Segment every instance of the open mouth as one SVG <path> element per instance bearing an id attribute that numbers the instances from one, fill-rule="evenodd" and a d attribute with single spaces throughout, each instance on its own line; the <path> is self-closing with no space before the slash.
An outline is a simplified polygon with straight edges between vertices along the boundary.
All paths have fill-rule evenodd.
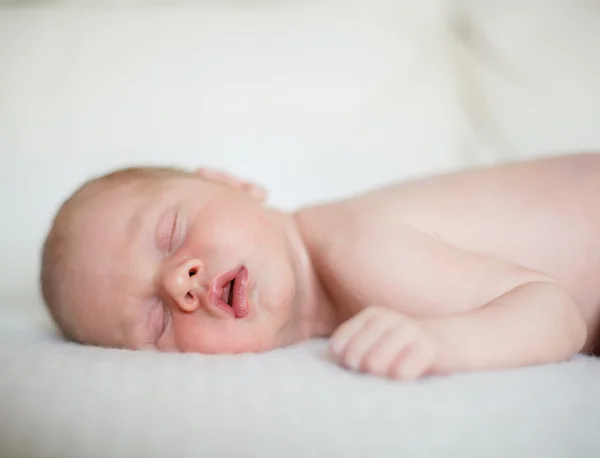
<path id="1" fill-rule="evenodd" d="M 228 306 L 232 307 L 233 299 L 234 286 L 236 279 L 235 281 L 235 278 L 232 280 L 225 286 L 222 299 L 226 302 Z"/>
<path id="2" fill-rule="evenodd" d="M 214 296 L 214 302 L 216 306 L 225 312 L 232 314 L 237 318 L 242 318 L 248 315 L 249 309 L 248 305 L 247 292 L 248 270 L 243 266 L 239 268 L 224 274 L 217 279 L 213 288 Z"/>

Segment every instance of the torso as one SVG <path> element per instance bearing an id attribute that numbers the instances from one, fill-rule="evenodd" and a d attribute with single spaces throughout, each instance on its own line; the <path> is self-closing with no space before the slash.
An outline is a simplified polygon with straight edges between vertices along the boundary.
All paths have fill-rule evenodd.
<path id="1" fill-rule="evenodd" d="M 406 227 L 411 227 L 461 249 L 493 256 L 551 276 L 560 282 L 574 297 L 589 325 L 590 335 L 595 335 L 600 314 L 600 155 L 578 155 L 540 160 L 494 168 L 472 170 L 410 181 L 370 192 L 350 199 L 309 208 L 300 212 L 303 228 L 314 263 L 333 300 L 347 318 L 368 305 L 383 305 L 415 314 L 432 312 L 411 294 L 410 287 L 394 278 L 395 272 L 415 261 L 418 254 L 404 244 L 403 232 Z M 481 288 L 464 277 L 464 283 L 455 286 L 464 294 L 466 288 Z M 433 294 L 440 279 L 433 276 L 428 279 Z M 444 299 L 449 305 L 453 302 L 451 289 Z"/>

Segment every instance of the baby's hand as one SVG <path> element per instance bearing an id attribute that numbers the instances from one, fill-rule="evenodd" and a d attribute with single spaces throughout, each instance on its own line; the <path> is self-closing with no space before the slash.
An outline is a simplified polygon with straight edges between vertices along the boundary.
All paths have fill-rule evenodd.
<path id="1" fill-rule="evenodd" d="M 434 334 L 427 329 L 423 322 L 406 316 L 392 309 L 380 307 L 369 307 L 342 324 L 331 336 L 331 350 L 337 362 L 349 369 L 401 380 L 414 380 L 435 371 L 435 364 L 438 351 L 438 343 Z"/>

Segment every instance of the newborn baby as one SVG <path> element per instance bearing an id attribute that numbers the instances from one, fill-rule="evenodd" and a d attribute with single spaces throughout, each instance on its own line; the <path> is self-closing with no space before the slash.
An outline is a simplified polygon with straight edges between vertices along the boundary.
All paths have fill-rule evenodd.
<path id="1" fill-rule="evenodd" d="M 564 361 L 580 351 L 591 353 L 596 340 L 600 315 L 600 154 L 548 158 L 410 180 L 343 200 L 312 205 L 290 214 L 265 206 L 263 189 L 220 172 L 203 169 L 193 173 L 169 168 L 130 168 L 88 181 L 60 208 L 44 245 L 41 275 L 42 293 L 52 315 L 65 336 L 82 344 L 163 351 L 214 353 L 262 352 L 313 337 L 329 336 L 333 358 L 347 369 L 403 380 L 464 371 L 487 370 Z"/>

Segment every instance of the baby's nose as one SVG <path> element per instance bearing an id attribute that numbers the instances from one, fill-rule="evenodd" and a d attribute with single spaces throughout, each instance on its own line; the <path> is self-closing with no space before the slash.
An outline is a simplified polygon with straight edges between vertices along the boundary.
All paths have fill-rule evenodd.
<path id="1" fill-rule="evenodd" d="M 192 312 L 198 309 L 200 305 L 202 290 L 202 286 L 200 282 L 200 276 L 204 269 L 203 263 L 197 259 L 190 259 L 177 266 L 165 274 L 165 287 L 166 291 L 175 303 L 183 310 L 187 312 Z"/>

